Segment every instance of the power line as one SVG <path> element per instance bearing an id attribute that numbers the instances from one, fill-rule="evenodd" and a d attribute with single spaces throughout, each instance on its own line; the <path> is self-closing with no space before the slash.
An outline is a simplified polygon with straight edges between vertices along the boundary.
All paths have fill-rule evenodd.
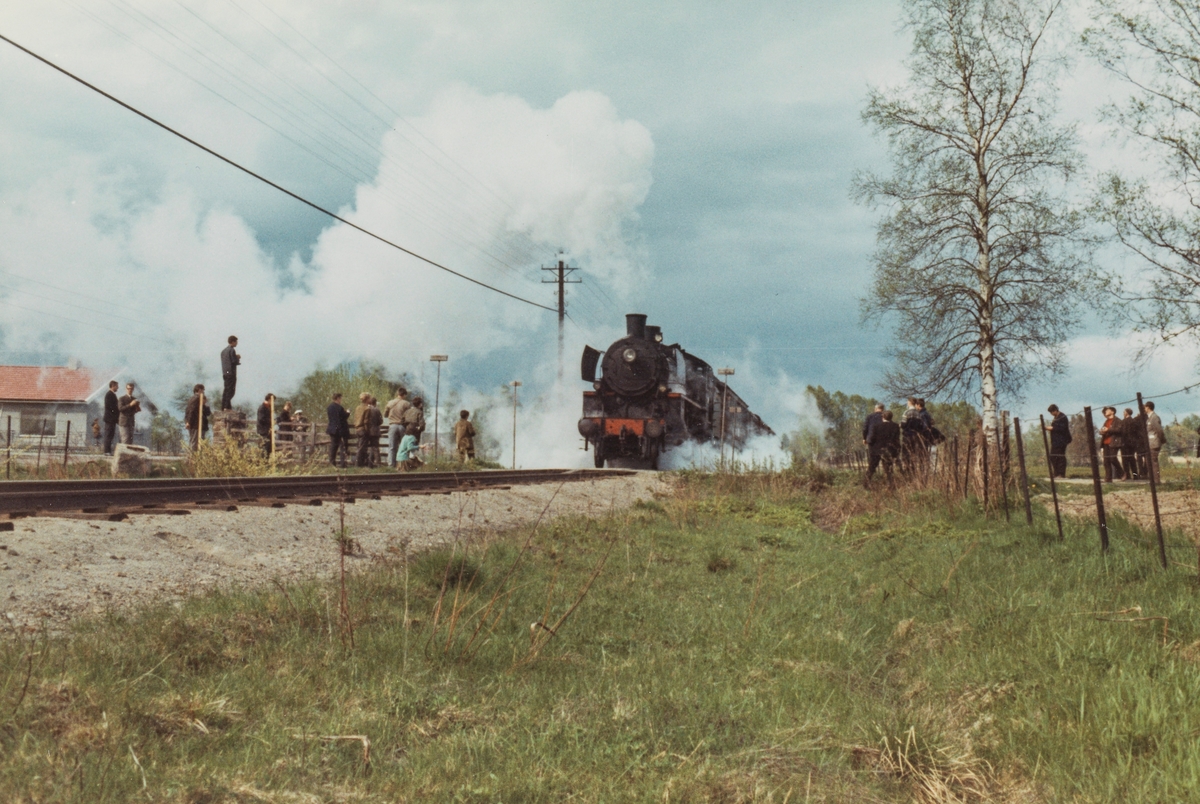
<path id="1" fill-rule="evenodd" d="M 484 288 L 529 305 L 552 312 L 557 312 L 556 308 L 541 304 L 506 291 L 478 280 L 421 255 L 348 220 L 294 192 L 272 181 L 180 132 L 133 106 L 108 93 L 42 56 L 0 34 L 0 39 L 77 82 L 153 124 L 248 175 L 323 214 L 363 233 L 383 243 L 439 269 Z"/>
<path id="2" fill-rule="evenodd" d="M 110 0 L 109 4 L 129 17 L 167 45 L 174 48 L 204 68 L 203 60 L 230 79 L 233 88 L 253 103 L 257 99 L 268 112 L 273 112 L 283 126 L 293 126 L 297 131 L 296 138 L 214 88 L 70 0 L 62 1 L 176 72 L 278 134 L 336 172 L 355 183 L 369 183 L 373 169 L 361 155 L 329 133 L 322 131 L 318 121 L 309 120 L 280 94 L 278 98 L 250 83 L 234 65 L 227 65 L 218 59 L 216 50 L 204 47 L 184 34 L 173 31 L 166 23 L 121 0 Z M 414 220 L 475 252 L 499 266 L 503 272 L 519 278 L 515 269 L 503 258 L 455 232 L 448 216 L 453 210 L 433 197 L 422 207 L 405 203 L 392 189 L 381 186 L 377 190 L 392 200 L 398 209 Z M 400 170 L 432 191 L 433 187 L 423 182 L 405 165 L 398 163 L 367 142 L 384 163 L 395 162 Z M 320 108 L 320 102 L 307 97 L 303 91 L 284 81 L 287 87 Z M 425 215 L 439 212 L 448 221 L 445 227 Z M 244 56 L 246 51 L 220 34 Z M 331 155 L 327 158 L 314 149 L 328 149 Z M 272 71 L 256 61 L 273 78 L 280 80 Z M 337 115 L 323 109 L 330 118 L 337 119 Z M 314 141 L 312 149 L 301 139 Z M 217 29 L 205 22 L 212 31 Z"/>

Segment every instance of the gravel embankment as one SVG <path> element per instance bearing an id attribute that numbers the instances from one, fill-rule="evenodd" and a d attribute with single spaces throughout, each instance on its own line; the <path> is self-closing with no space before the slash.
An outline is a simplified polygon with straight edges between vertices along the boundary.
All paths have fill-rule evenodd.
<path id="1" fill-rule="evenodd" d="M 329 576 L 336 570 L 338 549 L 333 537 L 338 526 L 339 506 L 328 503 L 320 507 L 299 505 L 282 508 L 243 506 L 236 512 L 194 511 L 188 516 L 139 515 L 121 523 L 55 518 L 17 519 L 13 532 L 0 532 L 0 612 L 14 627 L 60 629 L 76 617 L 164 598 L 177 598 L 210 588 L 256 587 L 278 580 L 285 582 Z M 456 493 L 363 500 L 345 507 L 345 522 L 350 536 L 362 546 L 362 554 L 347 560 L 357 570 L 377 558 L 395 554 L 406 537 L 413 552 L 462 539 L 471 539 L 535 522 L 549 503 L 546 519 L 569 514 L 602 515 L 666 489 L 658 474 L 646 472 L 635 476 Z"/>

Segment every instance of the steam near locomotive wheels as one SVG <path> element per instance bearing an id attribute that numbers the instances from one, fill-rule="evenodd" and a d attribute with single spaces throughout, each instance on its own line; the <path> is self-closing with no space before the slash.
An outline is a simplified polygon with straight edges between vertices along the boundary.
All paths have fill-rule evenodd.
<path id="1" fill-rule="evenodd" d="M 595 466 L 617 465 L 635 468 L 658 468 L 660 457 L 688 442 L 705 443 L 722 441 L 737 452 L 751 438 L 774 433 L 715 372 L 710 365 L 677 345 L 664 344 L 660 327 L 646 325 L 647 315 L 628 314 L 626 336 L 612 343 L 604 353 L 585 345 L 581 363 L 581 379 L 592 384 L 592 390 L 583 392 L 583 411 L 577 427 L 594 455 Z"/>

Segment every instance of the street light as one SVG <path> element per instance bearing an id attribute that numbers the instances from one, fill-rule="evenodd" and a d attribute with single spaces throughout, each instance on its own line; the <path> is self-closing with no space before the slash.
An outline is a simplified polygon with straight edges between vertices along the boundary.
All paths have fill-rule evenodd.
<path id="1" fill-rule="evenodd" d="M 722 404 L 721 427 L 721 463 L 723 469 L 725 460 L 724 454 L 726 433 L 726 410 L 728 389 L 727 378 L 735 374 L 734 368 L 719 368 L 716 373 L 726 379 L 723 385 Z"/>
<path id="2" fill-rule="evenodd" d="M 516 444 L 517 420 L 518 388 L 522 385 L 521 381 L 514 380 L 510 384 L 513 389 L 513 437 L 512 460 L 512 469 L 515 470 L 516 458 Z"/>
<path id="3" fill-rule="evenodd" d="M 440 374 L 441 364 L 448 360 L 448 355 L 434 355 L 430 357 L 430 361 L 437 363 L 437 379 L 435 387 L 435 427 L 434 450 L 434 460 L 437 461 L 439 452 L 439 423 L 440 387 Z"/>

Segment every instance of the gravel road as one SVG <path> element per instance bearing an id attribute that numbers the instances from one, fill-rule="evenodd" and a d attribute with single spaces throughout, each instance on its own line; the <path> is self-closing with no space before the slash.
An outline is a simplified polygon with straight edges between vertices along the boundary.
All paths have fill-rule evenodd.
<path id="1" fill-rule="evenodd" d="M 194 511 L 188 516 L 139 515 L 121 523 L 57 518 L 17 519 L 14 531 L 0 533 L 0 612 L 16 628 L 60 630 L 74 618 L 158 599 L 180 597 L 211 588 L 255 587 L 278 580 L 285 582 L 329 576 L 337 567 L 337 547 L 333 539 L 339 520 L 338 505 L 328 503 L 319 507 L 298 505 L 281 508 L 242 506 L 236 512 Z M 657 473 L 643 472 L 632 476 L 457 493 L 362 500 L 345 507 L 345 526 L 364 551 L 348 563 L 361 569 L 408 538 L 414 552 L 462 538 L 476 538 L 536 521 L 549 503 L 546 518 L 572 514 L 600 515 L 667 490 Z"/>

